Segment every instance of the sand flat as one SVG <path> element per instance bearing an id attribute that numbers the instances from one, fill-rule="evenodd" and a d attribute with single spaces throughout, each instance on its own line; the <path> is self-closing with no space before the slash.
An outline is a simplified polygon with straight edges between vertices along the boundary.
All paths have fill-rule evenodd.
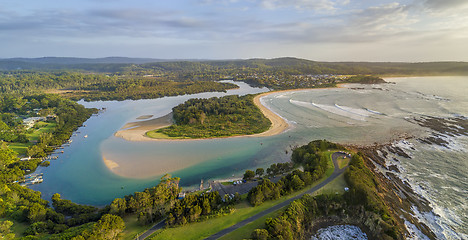
<path id="1" fill-rule="evenodd" d="M 129 141 L 147 141 L 152 139 L 146 136 L 146 132 L 157 129 L 169 126 L 173 124 L 172 113 L 165 115 L 165 116 L 153 119 L 142 121 L 126 123 L 121 129 L 122 130 L 117 131 L 114 135 L 122 138 Z"/>

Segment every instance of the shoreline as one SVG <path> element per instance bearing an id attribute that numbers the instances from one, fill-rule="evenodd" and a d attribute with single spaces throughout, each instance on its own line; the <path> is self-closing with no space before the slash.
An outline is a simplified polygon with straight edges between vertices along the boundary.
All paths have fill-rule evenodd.
<path id="1" fill-rule="evenodd" d="M 162 128 L 167 127 L 173 124 L 172 113 L 166 115 L 155 119 L 127 123 L 113 135 L 122 138 L 128 141 L 135 141 L 139 142 L 146 141 L 194 141 L 214 139 L 234 138 L 243 137 L 264 137 L 273 136 L 282 133 L 291 127 L 285 119 L 262 104 L 260 99 L 265 96 L 276 93 L 321 89 L 343 88 L 346 83 L 336 84 L 336 87 L 316 88 L 289 89 L 283 90 L 273 91 L 262 93 L 254 97 L 253 102 L 260 110 L 264 116 L 268 118 L 272 124 L 267 131 L 260 133 L 248 135 L 241 135 L 221 137 L 201 138 L 194 139 L 190 138 L 183 139 L 173 138 L 151 138 L 146 136 L 146 132 Z"/>
<path id="2" fill-rule="evenodd" d="M 287 130 L 290 126 L 287 121 L 277 114 L 272 111 L 261 103 L 260 98 L 275 93 L 282 91 L 274 91 L 272 92 L 261 93 L 253 98 L 254 104 L 259 108 L 263 115 L 269 119 L 271 123 L 270 127 L 267 131 L 260 133 L 249 135 L 240 135 L 223 137 L 201 138 L 195 139 L 189 138 L 185 139 L 157 138 L 151 138 L 146 136 L 146 132 L 162 128 L 167 127 L 173 124 L 172 117 L 172 113 L 171 113 L 159 118 L 144 121 L 132 122 L 126 124 L 118 131 L 113 135 L 122 138 L 128 141 L 195 141 L 213 139 L 219 139 L 243 137 L 264 137 L 277 135 Z"/>
<path id="3" fill-rule="evenodd" d="M 266 137 L 280 134 L 288 130 L 291 126 L 286 120 L 262 104 L 261 99 L 263 97 L 271 94 L 285 92 L 301 91 L 319 89 L 343 88 L 342 84 L 338 84 L 336 87 L 320 88 L 289 89 L 262 93 L 253 98 L 254 103 L 266 117 L 270 120 L 272 124 L 268 130 L 264 132 L 250 135 L 243 135 L 214 138 L 186 139 L 166 139 L 162 138 L 158 139 L 154 138 L 150 138 L 146 136 L 146 132 L 157 129 L 170 126 L 173 122 L 171 113 L 158 118 L 140 121 L 136 121 L 127 123 L 118 131 L 113 135 L 128 141 L 141 142 L 151 142 L 149 141 L 164 142 L 191 141 L 195 141 L 215 139 L 237 138 L 254 137 Z M 119 164 L 103 157 L 103 161 L 107 168 L 117 175 L 129 177 L 127 174 L 118 173 L 120 168 Z"/>

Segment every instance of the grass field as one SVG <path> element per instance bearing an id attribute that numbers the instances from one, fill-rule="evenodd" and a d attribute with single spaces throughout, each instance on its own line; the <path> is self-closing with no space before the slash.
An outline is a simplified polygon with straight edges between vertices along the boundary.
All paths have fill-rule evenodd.
<path id="1" fill-rule="evenodd" d="M 137 215 L 136 214 L 132 214 L 124 217 L 123 218 L 126 227 L 125 229 L 121 234 L 122 238 L 120 239 L 125 240 L 132 240 L 136 238 L 137 234 L 139 235 L 141 234 L 151 227 L 152 226 L 142 226 L 142 225 L 138 223 Z"/>
<path id="2" fill-rule="evenodd" d="M 10 229 L 11 233 L 13 233 L 15 234 L 15 238 L 19 238 L 23 236 L 24 231 L 26 230 L 29 225 L 30 224 L 18 222 L 13 220 L 4 218 L 0 218 L 0 221 L 3 221 L 8 220 L 13 222 L 13 224 L 11 228 Z"/>
<path id="3" fill-rule="evenodd" d="M 56 126 L 56 123 L 39 122 L 35 124 L 40 128 L 36 129 L 33 129 L 33 132 L 26 134 L 26 135 L 30 142 L 28 143 L 19 143 L 15 142 L 8 145 L 10 149 L 11 149 L 16 152 L 20 155 L 25 155 L 26 153 L 27 148 L 33 145 L 33 142 L 37 142 L 39 140 L 39 136 L 43 133 L 49 132 L 47 133 L 53 132 Z"/>
<path id="4" fill-rule="evenodd" d="M 328 168 L 324 176 L 313 184 L 302 190 L 280 198 L 276 200 L 266 202 L 259 206 L 253 208 L 246 200 L 235 206 L 235 211 L 228 215 L 214 218 L 201 222 L 191 223 L 181 227 L 162 229 L 153 234 L 149 239 L 183 239 L 187 240 L 192 239 L 202 239 L 207 237 L 254 215 L 287 200 L 307 191 L 327 178 L 334 172 L 334 166 L 331 157 L 331 155 L 334 151 L 323 153 L 329 158 L 329 163 Z M 256 221 L 240 229 L 234 236 L 243 236 L 247 234 L 250 236 L 250 229 L 258 228 L 263 223 L 260 221 Z M 278 211 L 274 212 L 278 214 Z"/>
<path id="5" fill-rule="evenodd" d="M 35 130 L 31 133 L 26 134 L 30 141 L 35 142 L 33 141 L 38 141 L 39 139 L 40 134 L 49 132 L 47 133 L 53 132 L 56 126 L 56 123 L 49 123 L 43 122 L 39 122 L 34 125 L 40 128 L 36 129 L 33 129 Z"/>
<path id="6" fill-rule="evenodd" d="M 20 155 L 25 155 L 28 147 L 33 145 L 33 143 L 11 143 L 9 144 L 8 145 L 10 149 L 11 149 Z"/>
<path id="7" fill-rule="evenodd" d="M 146 136 L 151 138 L 160 139 L 185 139 L 187 138 L 181 137 L 171 137 L 163 133 L 157 132 L 157 130 L 154 130 L 146 132 Z"/>
<path id="8" fill-rule="evenodd" d="M 344 176 L 344 174 L 342 174 L 325 186 L 314 193 L 313 195 L 328 194 L 340 194 L 344 193 L 344 188 L 349 186 L 346 183 Z"/>
<path id="9" fill-rule="evenodd" d="M 340 158 L 338 159 L 337 160 L 340 170 L 341 169 L 345 167 L 349 164 L 350 160 L 350 158 Z"/>
<path id="10" fill-rule="evenodd" d="M 239 228 L 232 232 L 218 239 L 223 240 L 237 240 L 248 239 L 251 237 L 251 233 L 256 229 L 263 228 L 265 227 L 265 222 L 267 218 L 273 218 L 277 216 L 284 208 L 281 208 L 280 210 L 273 212 L 262 217 L 240 228 Z"/>

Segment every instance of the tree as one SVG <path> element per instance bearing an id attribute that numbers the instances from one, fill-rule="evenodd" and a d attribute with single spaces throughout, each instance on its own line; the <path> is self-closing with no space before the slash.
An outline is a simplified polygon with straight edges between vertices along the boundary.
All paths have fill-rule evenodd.
<path id="1" fill-rule="evenodd" d="M 261 189 L 257 187 L 254 187 L 249 193 L 248 198 L 251 205 L 256 206 L 260 205 L 263 203 L 264 199 L 264 195 Z"/>
<path id="2" fill-rule="evenodd" d="M 101 239 L 105 240 L 110 239 L 108 240 L 118 239 L 118 235 L 125 229 L 125 224 L 121 217 L 115 215 L 109 214 L 105 214 L 94 226 L 92 230 L 91 235 L 89 239 Z"/>
<path id="3" fill-rule="evenodd" d="M 257 168 L 255 172 L 257 176 L 258 175 L 260 178 L 264 173 L 264 169 L 262 168 Z"/>
<path id="4" fill-rule="evenodd" d="M 13 222 L 9 221 L 10 220 L 0 221 L 0 239 L 7 239 L 5 240 L 15 239 L 15 235 L 14 233 L 10 233 L 10 229 L 13 225 Z"/>
<path id="5" fill-rule="evenodd" d="M 252 239 L 257 240 L 267 240 L 269 236 L 269 234 L 267 230 L 265 229 L 255 229 L 252 233 L 251 235 Z"/>
<path id="6" fill-rule="evenodd" d="M 126 203 L 125 199 L 119 198 L 117 198 L 113 200 L 110 206 L 110 210 L 109 213 L 112 214 L 122 216 L 124 215 L 127 207 L 126 208 Z"/>
<path id="7" fill-rule="evenodd" d="M 6 167 L 6 166 L 15 162 L 19 160 L 18 159 L 15 152 L 2 144 L 0 147 L 0 169 L 2 169 Z"/>
<path id="8" fill-rule="evenodd" d="M 304 187 L 304 183 L 297 175 L 293 175 L 293 176 L 290 182 L 291 182 L 291 185 L 292 189 L 297 190 L 302 189 Z"/>
<path id="9" fill-rule="evenodd" d="M 243 179 L 246 180 L 250 180 L 254 178 L 255 176 L 255 172 L 251 170 L 246 170 L 246 173 L 245 171 Z"/>

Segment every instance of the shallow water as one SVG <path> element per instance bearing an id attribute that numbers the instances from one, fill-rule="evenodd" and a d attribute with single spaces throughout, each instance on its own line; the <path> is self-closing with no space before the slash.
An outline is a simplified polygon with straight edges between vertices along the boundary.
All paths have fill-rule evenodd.
<path id="1" fill-rule="evenodd" d="M 281 134 L 269 137 L 216 139 L 184 142 L 129 142 L 111 135 L 127 122 L 136 120 L 138 116 L 151 114 L 158 117 L 168 114 L 172 107 L 192 97 L 205 97 L 225 95 L 219 93 L 200 94 L 151 100 L 83 103 L 89 107 L 107 107 L 107 111 L 88 120 L 73 141 L 50 167 L 41 169 L 45 174 L 43 183 L 32 187 L 43 192 L 46 198 L 57 192 L 76 202 L 99 205 L 107 204 L 113 199 L 156 184 L 160 175 L 136 180 L 120 177 L 107 170 L 102 161 L 102 156 L 124 159 L 128 165 L 140 165 L 144 168 L 156 168 L 166 161 L 181 168 L 170 173 L 182 178 L 181 185 L 186 186 L 196 186 L 202 180 L 239 177 L 245 170 L 268 166 L 272 163 L 288 161 L 292 147 L 317 139 L 325 139 L 346 144 L 361 144 L 386 143 L 407 136 L 425 136 L 431 132 L 409 120 L 423 116 L 451 117 L 458 116 L 468 116 L 468 77 L 421 77 L 387 79 L 395 84 L 366 85 L 350 84 L 343 88 L 306 90 L 274 93 L 261 99 L 264 104 L 290 122 L 293 128 Z M 416 150 L 410 150 L 413 159 L 402 159 L 398 164 L 402 178 L 406 179 L 419 194 L 427 198 L 434 209 L 434 213 L 420 213 L 420 217 L 443 239 L 466 239 L 468 232 L 467 208 L 468 164 L 467 152 L 468 142 L 465 137 L 453 137 L 450 149 L 424 144 L 410 140 Z M 239 92 L 248 93 L 266 91 L 243 86 Z M 237 94 L 234 90 L 227 94 Z M 88 138 L 82 138 L 87 133 Z"/>

